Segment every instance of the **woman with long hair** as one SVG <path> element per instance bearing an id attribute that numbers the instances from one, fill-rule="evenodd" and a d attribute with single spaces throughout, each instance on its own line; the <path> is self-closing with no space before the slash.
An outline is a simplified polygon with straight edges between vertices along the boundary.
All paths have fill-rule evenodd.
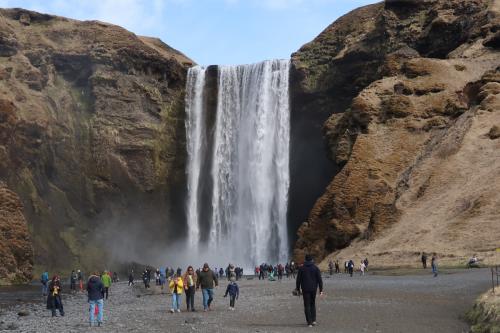
<path id="1" fill-rule="evenodd" d="M 196 288 L 197 276 L 197 275 L 192 266 L 189 266 L 186 271 L 186 272 L 183 277 L 184 287 L 186 295 L 187 311 L 191 311 L 193 312 L 195 311 L 194 304 L 194 297 Z"/>
<path id="2" fill-rule="evenodd" d="M 47 308 L 52 311 L 52 317 L 56 317 L 56 310 L 59 310 L 60 315 L 64 317 L 64 313 L 63 306 L 61 296 L 61 284 L 59 276 L 55 275 L 50 282 L 48 287 Z"/>

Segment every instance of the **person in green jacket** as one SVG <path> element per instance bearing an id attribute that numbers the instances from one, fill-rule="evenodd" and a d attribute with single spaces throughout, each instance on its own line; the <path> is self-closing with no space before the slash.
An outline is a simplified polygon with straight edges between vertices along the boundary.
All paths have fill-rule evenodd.
<path id="1" fill-rule="evenodd" d="M 108 298 L 109 290 L 110 286 L 111 288 L 112 280 L 108 272 L 106 271 L 104 271 L 102 276 L 101 279 L 102 282 L 104 287 L 103 290 L 103 299 L 105 295 L 106 301 Z"/>

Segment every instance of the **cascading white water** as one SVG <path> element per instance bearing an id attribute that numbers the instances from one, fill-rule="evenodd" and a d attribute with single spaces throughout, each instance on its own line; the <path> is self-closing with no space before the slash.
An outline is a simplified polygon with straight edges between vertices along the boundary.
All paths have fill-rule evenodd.
<path id="1" fill-rule="evenodd" d="M 187 214 L 190 245 L 204 238 L 207 242 L 208 250 L 220 257 L 246 267 L 251 267 L 262 262 L 283 262 L 287 260 L 288 246 L 286 220 L 289 180 L 289 139 L 290 133 L 288 84 L 289 74 L 289 60 L 273 60 L 250 65 L 232 66 L 219 66 L 218 71 L 218 90 L 215 122 L 210 159 L 210 198 L 201 198 L 199 191 L 201 161 L 204 157 L 202 133 L 208 132 L 202 116 L 203 109 L 204 70 L 198 66 L 189 70 L 188 77 L 186 103 L 187 118 L 186 122 L 189 158 L 187 168 L 188 180 Z M 200 217 L 198 200 L 211 200 L 210 216 Z M 207 237 L 200 237 L 200 225 L 207 223 Z"/>
<path id="2" fill-rule="evenodd" d="M 186 214 L 189 232 L 188 237 L 188 243 L 191 248 L 197 249 L 199 241 L 199 220 L 198 191 L 201 165 L 202 135 L 203 117 L 202 119 L 203 105 L 203 97 L 205 77 L 205 71 L 199 66 L 189 69 L 187 78 L 186 97 L 186 129 L 188 158 L 187 169 L 187 183 L 188 187 L 187 196 L 187 210 Z"/>

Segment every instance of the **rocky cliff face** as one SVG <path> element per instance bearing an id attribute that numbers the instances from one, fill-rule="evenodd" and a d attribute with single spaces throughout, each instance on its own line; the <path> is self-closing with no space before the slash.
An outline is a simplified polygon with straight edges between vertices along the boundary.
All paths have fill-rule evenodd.
<path id="1" fill-rule="evenodd" d="M 7 284 L 12 282 L 21 283 L 30 281 L 32 277 L 33 255 L 33 250 L 27 224 L 23 214 L 23 207 L 19 197 L 14 193 L 8 189 L 4 183 L 0 182 L 0 285 Z"/>
<path id="2" fill-rule="evenodd" d="M 367 256 L 380 265 L 400 265 L 417 263 L 419 251 L 436 252 L 447 260 L 456 263 L 475 253 L 487 261 L 493 262 L 495 248 L 500 246 L 497 236 L 500 232 L 499 189 L 500 160 L 497 130 L 500 123 L 499 82 L 500 55 L 498 51 L 500 20 L 499 2 L 482 0 L 438 1 L 386 0 L 385 2 L 361 8 L 344 16 L 293 55 L 293 90 L 302 113 L 329 115 L 323 126 L 326 153 L 339 169 L 299 230 L 294 252 L 298 261 L 306 251 L 313 253 L 319 261 L 329 255 L 342 260 Z"/>
<path id="3" fill-rule="evenodd" d="M 21 199 L 32 236 L 37 266 L 49 269 L 81 267 L 85 269 L 107 264 L 115 253 L 122 252 L 131 260 L 135 254 L 146 255 L 159 239 L 168 239 L 168 229 L 183 213 L 185 136 L 184 121 L 184 92 L 186 70 L 193 62 L 157 39 L 137 36 L 119 27 L 95 21 L 78 21 L 17 9 L 0 11 L 0 167 L 0 177 Z"/>

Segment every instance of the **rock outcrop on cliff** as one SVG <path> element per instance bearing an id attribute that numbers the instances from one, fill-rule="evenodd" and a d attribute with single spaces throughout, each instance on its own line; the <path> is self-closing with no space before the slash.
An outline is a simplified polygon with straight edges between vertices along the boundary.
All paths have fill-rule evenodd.
<path id="1" fill-rule="evenodd" d="M 0 285 L 4 284 L 8 284 L 12 282 L 19 283 L 29 282 L 32 278 L 33 258 L 33 250 L 27 224 L 23 214 L 23 207 L 20 199 L 14 192 L 10 191 L 4 183 L 0 182 Z"/>
<path id="2" fill-rule="evenodd" d="M 17 9 L 1 9 L 0 14 L 0 165 L 0 177 L 21 199 L 25 207 L 24 212 L 31 231 L 36 264 L 44 268 L 62 268 L 69 270 L 74 267 L 92 268 L 109 263 L 108 257 L 121 252 L 131 260 L 138 251 L 143 256 L 160 239 L 168 239 L 168 229 L 183 213 L 185 142 L 184 113 L 184 92 L 186 68 L 193 64 L 188 58 L 154 38 L 139 37 L 117 26 L 95 21 L 79 21 Z"/>
<path id="3" fill-rule="evenodd" d="M 319 261 L 329 255 L 342 260 L 367 256 L 380 265 L 401 265 L 417 263 L 419 251 L 436 252 L 446 261 L 457 263 L 475 253 L 487 262 L 493 262 L 495 250 L 499 246 L 500 220 L 500 142 L 496 133 L 500 122 L 500 54 L 498 48 L 498 33 L 500 29 L 499 2 L 483 0 L 451 1 L 438 0 L 418 1 L 390 0 L 358 9 L 341 18 L 293 55 L 293 92 L 302 102 L 301 113 L 328 113 L 329 117 L 322 127 L 327 153 L 340 169 L 314 206 L 308 218 L 299 229 L 294 253 L 299 261 L 304 252 L 312 252 Z"/>

